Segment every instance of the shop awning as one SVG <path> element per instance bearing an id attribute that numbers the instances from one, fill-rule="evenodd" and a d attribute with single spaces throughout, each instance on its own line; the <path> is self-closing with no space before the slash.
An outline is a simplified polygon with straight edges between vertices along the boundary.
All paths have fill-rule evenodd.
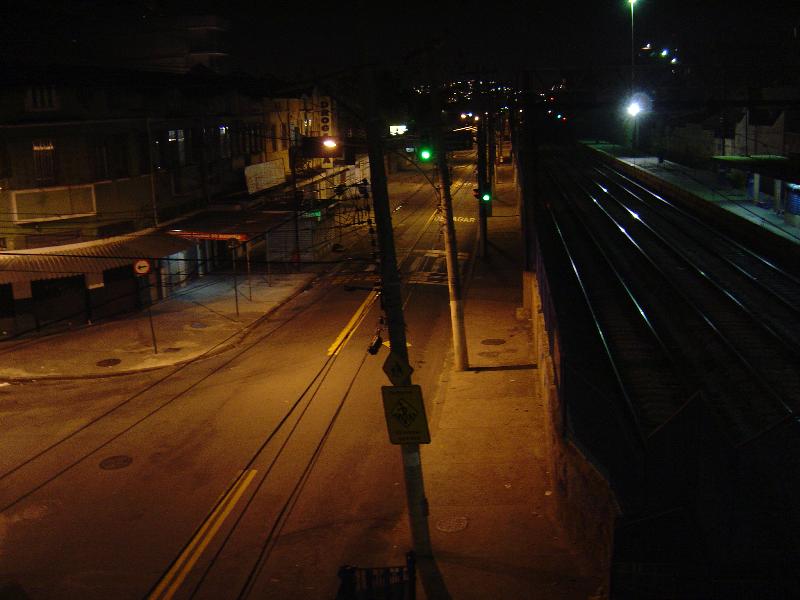
<path id="1" fill-rule="evenodd" d="M 102 240 L 37 249 L 0 252 L 0 284 L 59 278 L 91 273 L 100 274 L 106 270 L 126 265 L 132 265 L 136 260 L 147 259 L 152 261 L 169 256 L 193 246 L 193 241 L 161 233 L 118 236 Z"/>

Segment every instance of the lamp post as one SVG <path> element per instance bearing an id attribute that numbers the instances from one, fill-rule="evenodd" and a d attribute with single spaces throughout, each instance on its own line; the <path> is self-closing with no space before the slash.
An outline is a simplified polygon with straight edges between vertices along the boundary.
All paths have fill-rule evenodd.
<path id="1" fill-rule="evenodd" d="M 630 5 L 631 21 L 631 65 L 630 90 L 631 94 L 633 93 L 634 79 L 635 52 L 634 33 L 634 5 L 637 0 L 628 0 Z"/>

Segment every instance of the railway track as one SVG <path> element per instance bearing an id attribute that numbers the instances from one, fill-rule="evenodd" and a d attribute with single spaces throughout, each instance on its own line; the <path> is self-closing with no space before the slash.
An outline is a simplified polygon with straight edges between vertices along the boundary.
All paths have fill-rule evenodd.
<path id="1" fill-rule="evenodd" d="M 703 391 L 726 424 L 733 443 L 744 443 L 775 425 L 800 408 L 800 373 L 798 367 L 798 305 L 800 286 L 798 279 L 680 208 L 607 167 L 572 166 L 555 157 L 547 168 L 560 197 L 550 202 L 550 214 L 555 227 L 562 233 L 563 245 L 572 258 L 577 276 L 614 369 L 621 391 L 645 438 L 669 419 L 695 391 Z"/>

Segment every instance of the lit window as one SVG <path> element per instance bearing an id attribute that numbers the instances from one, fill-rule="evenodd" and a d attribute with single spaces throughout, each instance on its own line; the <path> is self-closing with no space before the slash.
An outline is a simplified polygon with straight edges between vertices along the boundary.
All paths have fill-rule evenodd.
<path id="1" fill-rule="evenodd" d="M 51 140 L 39 140 L 33 142 L 34 176 L 37 184 L 42 185 L 48 185 L 54 183 L 55 179 L 54 145 Z"/>

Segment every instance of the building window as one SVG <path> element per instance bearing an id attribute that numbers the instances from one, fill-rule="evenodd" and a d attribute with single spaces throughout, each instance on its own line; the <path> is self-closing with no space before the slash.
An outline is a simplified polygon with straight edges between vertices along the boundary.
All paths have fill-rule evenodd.
<path id="1" fill-rule="evenodd" d="M 100 180 L 107 179 L 109 175 L 108 162 L 108 154 L 105 140 L 98 142 L 95 146 L 94 160 L 95 174 L 95 179 Z"/>
<path id="2" fill-rule="evenodd" d="M 281 149 L 284 150 L 288 147 L 288 135 L 287 126 L 285 123 L 281 123 Z"/>
<path id="3" fill-rule="evenodd" d="M 220 155 L 223 158 L 231 158 L 231 149 L 230 130 L 229 126 L 225 125 L 220 125 L 218 128 L 219 131 Z"/>
<path id="4" fill-rule="evenodd" d="M 54 86 L 50 85 L 33 86 L 28 89 L 26 97 L 26 108 L 31 111 L 45 111 L 56 110 L 59 106 L 59 101 Z"/>
<path id="5" fill-rule="evenodd" d="M 277 129 L 276 124 L 272 123 L 270 126 L 270 130 L 271 148 L 273 152 L 277 151 L 278 146 L 277 141 L 278 143 L 277 136 Z"/>
<path id="6" fill-rule="evenodd" d="M 264 142 L 266 141 L 265 139 L 267 136 L 267 126 L 263 123 L 259 123 L 256 138 L 256 150 L 259 152 L 263 152 L 266 145 Z"/>
<path id="7" fill-rule="evenodd" d="M 232 153 L 235 157 L 244 154 L 243 147 L 243 125 L 241 122 L 237 122 L 232 132 Z"/>
<path id="8" fill-rule="evenodd" d="M 186 164 L 186 150 L 185 133 L 183 129 L 176 130 L 169 130 L 167 139 L 173 159 L 177 165 L 182 166 Z"/>
<path id="9" fill-rule="evenodd" d="M 55 166 L 54 145 L 51 140 L 39 140 L 33 142 L 34 176 L 36 183 L 41 186 L 55 183 Z"/>

